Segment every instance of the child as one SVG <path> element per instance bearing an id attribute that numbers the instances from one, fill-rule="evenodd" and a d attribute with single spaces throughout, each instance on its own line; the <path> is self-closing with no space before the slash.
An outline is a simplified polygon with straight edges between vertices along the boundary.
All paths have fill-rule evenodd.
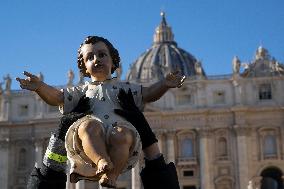
<path id="1" fill-rule="evenodd" d="M 141 144 L 139 135 L 134 126 L 121 117 L 114 113 L 113 109 L 116 109 L 120 107 L 116 97 L 120 89 L 127 91 L 131 89 L 136 104 L 141 110 L 144 103 L 156 101 L 170 88 L 179 87 L 183 84 L 185 77 L 178 72 L 170 73 L 162 80 L 148 87 L 142 87 L 139 85 L 118 81 L 110 76 L 119 66 L 120 58 L 118 52 L 108 40 L 104 38 L 95 36 L 88 36 L 81 45 L 78 51 L 78 66 L 82 74 L 91 78 L 91 82 L 86 82 L 84 85 L 65 89 L 59 90 L 44 83 L 36 76 L 27 72 L 23 73 L 28 77 L 25 79 L 16 78 L 20 83 L 21 88 L 35 91 L 47 104 L 59 106 L 62 113 L 65 114 L 71 111 L 76 105 L 81 97 L 85 95 L 90 98 L 90 105 L 93 113 L 82 118 L 75 122 L 69 129 L 66 135 L 66 144 L 67 156 L 71 163 L 70 178 L 71 182 L 76 182 L 81 179 L 85 179 L 97 181 L 103 186 L 112 187 L 116 187 L 116 180 L 120 173 L 132 168 L 138 160 L 141 149 Z"/>

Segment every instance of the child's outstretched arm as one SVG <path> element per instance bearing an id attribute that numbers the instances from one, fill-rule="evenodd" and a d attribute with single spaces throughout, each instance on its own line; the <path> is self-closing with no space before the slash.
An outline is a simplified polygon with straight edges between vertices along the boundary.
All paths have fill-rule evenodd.
<path id="1" fill-rule="evenodd" d="M 185 79 L 185 76 L 180 73 L 180 71 L 176 71 L 168 74 L 167 75 L 165 78 L 160 81 L 159 81 L 148 87 L 143 87 L 142 93 L 143 97 L 143 102 L 145 103 L 152 102 L 157 100 L 170 88 L 172 88 L 181 87 Z"/>
<path id="2" fill-rule="evenodd" d="M 31 91 L 35 91 L 46 103 L 50 105 L 57 106 L 62 105 L 64 102 L 64 98 L 62 90 L 61 92 L 60 90 L 48 85 L 42 81 L 36 76 L 28 72 L 24 71 L 24 73 L 23 74 L 28 77 L 24 79 L 22 79 L 18 77 L 15 79 L 20 83 L 20 87 L 23 89 L 26 89 Z"/>

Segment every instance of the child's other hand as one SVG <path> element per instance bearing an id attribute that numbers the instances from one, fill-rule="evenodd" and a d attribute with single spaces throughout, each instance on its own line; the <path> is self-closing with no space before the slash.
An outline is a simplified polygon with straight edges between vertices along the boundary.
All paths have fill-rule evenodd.
<path id="1" fill-rule="evenodd" d="M 39 79 L 40 78 L 28 72 L 24 71 L 23 74 L 28 77 L 24 78 L 26 79 L 22 79 L 18 77 L 15 79 L 20 83 L 20 87 L 23 89 L 26 89 L 32 91 L 36 91 L 41 86 L 43 82 Z"/>
<path id="2" fill-rule="evenodd" d="M 178 71 L 172 72 L 170 72 L 170 73 L 166 75 L 165 80 L 165 85 L 169 88 L 176 88 L 176 87 L 180 88 L 184 82 L 184 81 L 186 78 L 185 76 L 181 74 L 181 72 L 177 70 Z"/>

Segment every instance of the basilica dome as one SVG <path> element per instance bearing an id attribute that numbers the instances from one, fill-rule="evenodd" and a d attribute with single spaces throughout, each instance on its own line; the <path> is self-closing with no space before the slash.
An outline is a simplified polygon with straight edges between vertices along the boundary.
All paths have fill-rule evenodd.
<path id="1" fill-rule="evenodd" d="M 125 78 L 129 81 L 143 83 L 151 83 L 162 79 L 167 73 L 172 72 L 176 70 L 180 70 L 182 74 L 188 77 L 197 75 L 206 76 L 200 62 L 192 55 L 184 50 L 178 47 L 177 43 L 174 40 L 174 34 L 173 34 L 170 26 L 166 23 L 165 13 L 162 12 L 161 15 L 162 19 L 160 25 L 156 28 L 154 36 L 154 40 L 153 45 L 136 60 L 132 65 Z"/>

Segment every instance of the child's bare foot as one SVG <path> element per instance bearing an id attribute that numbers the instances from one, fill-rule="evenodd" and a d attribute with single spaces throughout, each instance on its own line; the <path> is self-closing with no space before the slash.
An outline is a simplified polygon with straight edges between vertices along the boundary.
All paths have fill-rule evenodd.
<path id="1" fill-rule="evenodd" d="M 109 173 L 105 173 L 105 175 L 104 173 L 99 181 L 99 183 L 102 187 L 115 188 L 116 188 L 116 181 L 117 177 L 114 175 Z"/>
<path id="2" fill-rule="evenodd" d="M 112 168 L 113 170 L 113 165 L 111 161 L 107 161 L 107 160 L 103 158 L 99 160 L 97 164 L 97 169 L 96 174 L 99 174 L 104 173 L 111 170 Z"/>

